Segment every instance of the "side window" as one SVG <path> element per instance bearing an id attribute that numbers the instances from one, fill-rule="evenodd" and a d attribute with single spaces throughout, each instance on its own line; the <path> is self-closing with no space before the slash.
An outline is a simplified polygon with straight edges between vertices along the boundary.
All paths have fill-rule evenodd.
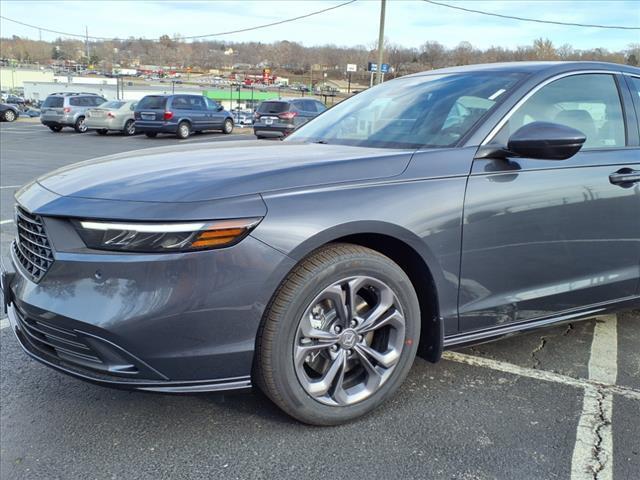
<path id="1" fill-rule="evenodd" d="M 191 108 L 195 110 L 206 110 L 206 105 L 203 97 L 189 97 L 190 102 L 191 104 Z"/>
<path id="2" fill-rule="evenodd" d="M 317 111 L 318 112 L 324 112 L 327 108 L 324 104 L 316 101 L 315 103 Z"/>
<path id="3" fill-rule="evenodd" d="M 69 104 L 72 106 L 81 106 L 83 105 L 81 97 L 72 97 L 70 98 L 69 99 Z"/>
<path id="4" fill-rule="evenodd" d="M 137 107 L 137 102 L 133 102 L 130 106 L 130 108 L 129 108 L 131 111 L 135 111 L 136 105 Z"/>
<path id="5" fill-rule="evenodd" d="M 94 104 L 95 106 L 99 106 L 106 102 L 106 99 L 105 99 L 101 97 L 95 97 L 94 100 Z"/>
<path id="6" fill-rule="evenodd" d="M 172 108 L 175 109 L 188 109 L 189 107 L 188 103 L 185 97 L 183 96 L 177 96 L 173 98 L 172 104 Z"/>
<path id="7" fill-rule="evenodd" d="M 587 137 L 583 149 L 624 147 L 626 143 L 624 118 L 618 90 L 614 77 L 609 74 L 579 74 L 559 79 L 541 88 L 519 107 L 491 142 L 506 145 L 510 135 L 522 126 L 535 121 L 542 121 L 562 124 L 580 131 Z"/>
<path id="8" fill-rule="evenodd" d="M 640 77 L 636 77 L 631 76 L 627 77 L 629 78 L 631 82 L 631 86 L 632 94 L 634 94 L 635 98 L 640 101 Z"/>

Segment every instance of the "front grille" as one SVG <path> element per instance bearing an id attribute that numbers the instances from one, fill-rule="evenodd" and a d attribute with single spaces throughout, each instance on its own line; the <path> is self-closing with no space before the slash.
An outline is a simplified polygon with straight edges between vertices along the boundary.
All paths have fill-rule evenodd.
<path id="1" fill-rule="evenodd" d="M 39 282 L 49 269 L 54 261 L 51 245 L 47 237 L 41 217 L 31 214 L 21 207 L 16 206 L 16 215 L 17 237 L 13 244 L 13 248 L 16 256 L 22 266 L 33 282 Z"/>

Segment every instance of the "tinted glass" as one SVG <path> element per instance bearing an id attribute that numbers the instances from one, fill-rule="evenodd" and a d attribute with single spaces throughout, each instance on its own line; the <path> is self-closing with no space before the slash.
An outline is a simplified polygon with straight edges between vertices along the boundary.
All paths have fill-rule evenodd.
<path id="1" fill-rule="evenodd" d="M 136 108 L 139 109 L 164 109 L 166 104 L 166 97 L 158 96 L 147 96 L 141 99 Z"/>
<path id="2" fill-rule="evenodd" d="M 278 114 L 289 110 L 289 102 L 273 101 L 265 101 L 260 104 L 257 111 L 264 114 Z"/>
<path id="3" fill-rule="evenodd" d="M 45 100 L 42 106 L 44 108 L 62 108 L 64 104 L 64 98 L 62 97 L 56 97 L 50 96 L 45 99 Z"/>
<path id="4" fill-rule="evenodd" d="M 301 102 L 301 108 L 306 111 L 308 112 L 317 113 L 316 104 L 316 102 L 312 100 L 304 100 L 302 101 Z"/>
<path id="5" fill-rule="evenodd" d="M 286 141 L 309 141 L 384 148 L 408 148 L 453 146 L 478 123 L 517 82 L 522 74 L 483 72 L 479 73 L 428 75 L 396 79 L 367 90 L 342 102 L 305 125 L 289 137 Z"/>
<path id="6" fill-rule="evenodd" d="M 107 102 L 107 100 L 101 97 L 88 97 L 89 99 L 93 101 L 93 105 L 98 106 L 100 106 Z M 91 101 L 88 103 L 91 104 Z"/>
<path id="7" fill-rule="evenodd" d="M 505 146 L 510 135 L 522 126 L 535 121 L 544 121 L 562 124 L 580 131 L 587 137 L 583 149 L 596 148 L 621 147 L 625 146 L 625 127 L 620 99 L 614 76 L 607 74 L 582 74 L 562 78 L 543 87 L 528 99 L 510 118 L 492 142 Z"/>
<path id="8" fill-rule="evenodd" d="M 121 108 L 124 104 L 126 102 L 120 101 L 111 101 L 101 104 L 102 108 L 118 109 Z"/>
<path id="9" fill-rule="evenodd" d="M 630 76 L 628 77 L 631 82 L 631 90 L 635 97 L 635 99 L 640 101 L 640 78 L 638 77 L 632 77 Z"/>
<path id="10" fill-rule="evenodd" d="M 316 106 L 318 112 L 324 112 L 327 108 L 325 105 L 320 102 L 316 101 L 314 102 Z"/>
<path id="11" fill-rule="evenodd" d="M 86 105 L 85 98 L 81 97 L 71 97 L 69 100 L 69 104 L 72 106 L 82 106 Z"/>

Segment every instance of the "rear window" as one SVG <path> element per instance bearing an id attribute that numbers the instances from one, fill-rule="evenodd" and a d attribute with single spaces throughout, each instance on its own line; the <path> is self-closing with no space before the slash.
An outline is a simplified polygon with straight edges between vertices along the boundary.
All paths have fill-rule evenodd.
<path id="1" fill-rule="evenodd" d="M 51 96 L 46 98 L 43 104 L 43 107 L 48 108 L 62 108 L 64 104 L 64 98 L 62 97 L 55 97 Z"/>
<path id="2" fill-rule="evenodd" d="M 102 108 L 118 109 L 122 107 L 123 106 L 125 102 L 119 101 L 110 101 L 101 105 Z"/>
<path id="3" fill-rule="evenodd" d="M 278 114 L 289 110 L 289 103 L 287 102 L 266 101 L 260 104 L 257 111 L 260 113 L 265 113 Z"/>
<path id="4" fill-rule="evenodd" d="M 166 97 L 158 96 L 147 96 L 141 99 L 136 108 L 139 109 L 164 109 L 166 104 Z"/>

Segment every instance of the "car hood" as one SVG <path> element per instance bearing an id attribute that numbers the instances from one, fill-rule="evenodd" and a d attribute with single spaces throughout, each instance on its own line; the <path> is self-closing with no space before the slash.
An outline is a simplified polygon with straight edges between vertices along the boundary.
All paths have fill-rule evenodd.
<path id="1" fill-rule="evenodd" d="M 146 149 L 109 156 L 72 165 L 55 171 L 37 180 L 41 186 L 61 196 L 111 200 L 159 202 L 197 202 L 279 190 L 385 178 L 398 175 L 406 169 L 412 155 L 412 151 L 368 148 L 334 145 L 260 141 L 225 141 L 214 144 L 200 144 Z"/>

